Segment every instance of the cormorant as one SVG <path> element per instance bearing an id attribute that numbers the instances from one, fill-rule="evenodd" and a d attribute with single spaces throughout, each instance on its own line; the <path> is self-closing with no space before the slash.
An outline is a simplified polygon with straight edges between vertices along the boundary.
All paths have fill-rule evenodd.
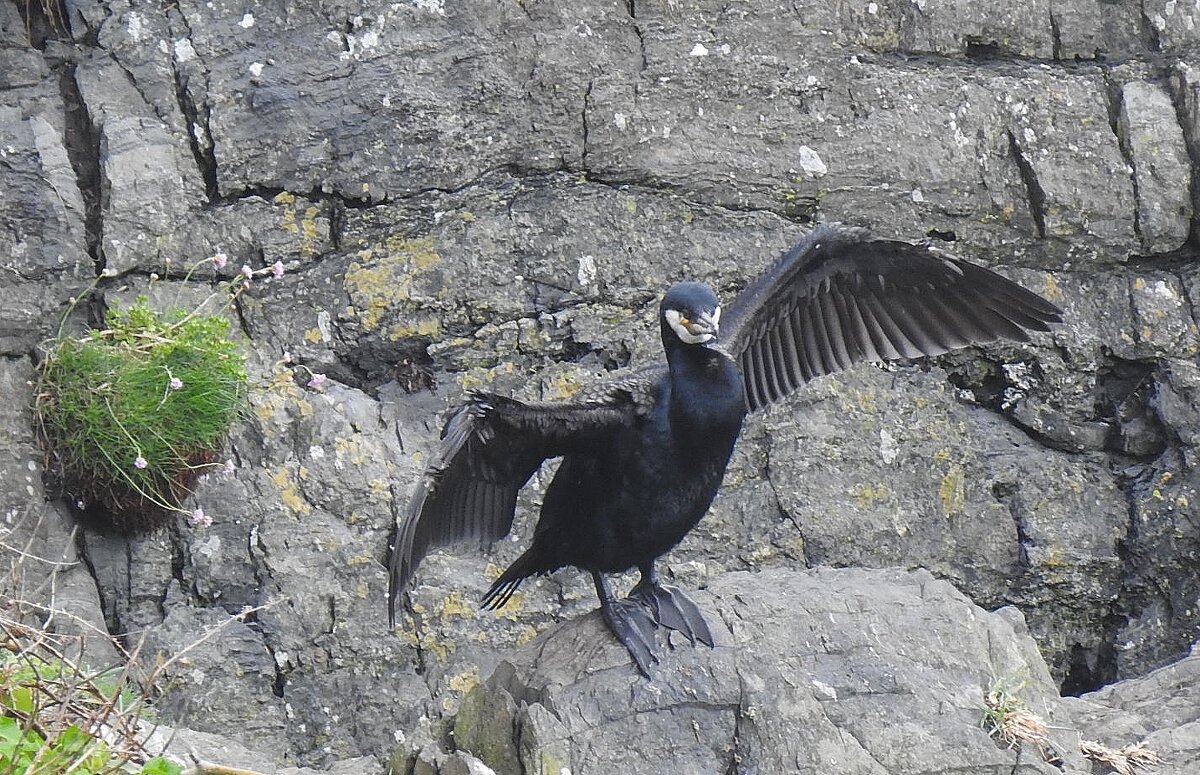
<path id="1" fill-rule="evenodd" d="M 531 546 L 490 586 L 482 605 L 494 609 L 505 604 L 525 578 L 570 565 L 591 573 L 604 620 L 646 677 L 655 655 L 654 627 L 661 625 L 712 647 L 713 637 L 698 607 L 679 590 L 659 582 L 653 565 L 698 523 L 717 493 L 745 415 L 783 398 L 805 382 L 861 362 L 933 355 L 1002 338 L 1028 341 L 1027 331 L 1047 331 L 1062 319 L 1058 307 L 1000 275 L 929 246 L 876 238 L 857 228 L 822 225 L 806 235 L 723 309 L 711 287 L 691 281 L 673 285 L 661 301 L 659 319 L 666 360 L 588 387 L 563 403 L 530 403 L 475 391 L 447 417 L 440 447 L 420 481 L 399 527 L 390 565 L 389 620 L 394 629 L 396 597 L 404 591 L 421 559 L 433 548 L 462 540 L 495 541 L 510 532 L 518 492 L 546 458 L 563 458 L 546 492 Z M 603 575 L 637 567 L 642 577 L 626 599 L 615 599 Z"/>

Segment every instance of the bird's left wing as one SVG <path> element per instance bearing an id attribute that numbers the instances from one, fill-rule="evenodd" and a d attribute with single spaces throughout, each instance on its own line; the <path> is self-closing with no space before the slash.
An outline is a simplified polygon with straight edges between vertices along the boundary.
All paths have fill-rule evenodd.
<path id="1" fill-rule="evenodd" d="M 935 355 L 957 348 L 1007 338 L 1027 342 L 1029 330 L 1044 331 L 1061 320 L 1061 311 L 1053 304 L 996 273 L 926 245 L 876 238 L 861 229 L 820 225 L 746 288 L 727 308 L 721 322 L 721 348 L 740 365 L 748 408 L 753 411 L 775 402 L 815 377 L 841 371 L 858 362 Z"/>
<path id="2" fill-rule="evenodd" d="M 654 384 L 654 370 L 644 370 L 584 389 L 572 401 L 556 403 L 526 403 L 501 396 L 479 392 L 469 393 L 465 402 L 452 411 L 445 424 L 440 445 L 426 469 L 400 521 L 391 559 L 388 603 L 390 624 L 395 625 L 395 602 L 428 552 L 437 547 L 471 539 L 485 544 L 505 536 L 511 528 L 518 491 L 546 459 L 590 448 L 635 421 L 653 399 L 649 386 Z"/>

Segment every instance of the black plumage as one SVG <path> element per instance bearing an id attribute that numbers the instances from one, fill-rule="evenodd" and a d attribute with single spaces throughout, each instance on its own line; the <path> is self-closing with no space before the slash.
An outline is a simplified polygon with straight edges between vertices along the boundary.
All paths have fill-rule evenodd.
<path id="1" fill-rule="evenodd" d="M 919 357 L 1003 338 L 1027 341 L 1029 331 L 1046 331 L 1062 317 L 1056 306 L 997 274 L 928 246 L 875 238 L 860 229 L 824 225 L 812 231 L 739 294 L 723 315 L 714 291 L 700 283 L 672 285 L 660 305 L 660 325 L 666 360 L 591 386 L 564 403 L 529 403 L 475 391 L 448 416 L 441 443 L 400 522 L 391 564 L 388 617 L 394 628 L 396 597 L 407 587 L 418 563 L 432 548 L 463 540 L 495 541 L 510 531 L 518 492 L 546 458 L 564 458 L 547 490 L 531 546 L 492 585 L 482 601 L 492 609 L 504 605 L 525 578 L 571 565 L 591 573 L 605 620 L 645 675 L 655 658 L 653 629 L 660 624 L 712 646 L 712 636 L 698 608 L 681 591 L 658 583 L 652 564 L 694 528 L 715 497 L 745 415 L 783 398 L 805 382 L 864 361 Z M 643 576 L 627 599 L 614 599 L 603 576 L 637 567 Z"/>

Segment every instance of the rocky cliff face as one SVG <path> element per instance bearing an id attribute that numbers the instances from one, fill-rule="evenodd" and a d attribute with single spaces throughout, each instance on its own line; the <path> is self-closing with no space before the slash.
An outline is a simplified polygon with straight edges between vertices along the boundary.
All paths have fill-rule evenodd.
<path id="1" fill-rule="evenodd" d="M 392 524 L 439 429 L 438 412 L 470 386 L 553 399 L 606 371 L 657 357 L 656 301 L 671 280 L 700 279 L 731 295 L 814 222 L 841 220 L 907 239 L 927 238 L 1010 275 L 1064 307 L 1069 322 L 1055 334 L 918 363 L 860 369 L 822 381 L 749 423 L 713 512 L 667 561 L 677 584 L 734 591 L 727 572 L 820 566 L 925 567 L 987 608 L 1019 607 L 1060 689 L 1079 694 L 1179 659 L 1197 637 L 1200 412 L 1193 170 L 1200 155 L 1200 10 L 1176 1 L 977 3 L 441 2 L 276 3 L 0 0 L 0 381 L 10 399 L 0 406 L 0 501 L 14 546 L 80 564 L 23 568 L 20 588 L 112 633 L 144 637 L 147 650 L 176 651 L 244 605 L 274 604 L 194 651 L 162 704 L 169 719 L 271 751 L 282 761 L 316 765 L 365 753 L 385 755 L 425 717 L 439 722 L 515 648 L 594 607 L 589 585 L 571 570 L 531 583 L 504 615 L 478 614 L 474 602 L 528 536 L 539 489 L 524 494 L 512 543 L 427 560 L 400 631 L 388 633 L 383 603 Z M 255 285 L 232 312 L 256 375 L 251 411 L 230 445 L 237 472 L 209 479 L 194 497 L 216 524 L 129 539 L 71 530 L 66 502 L 46 490 L 28 413 L 34 346 L 55 329 L 67 299 L 98 280 L 102 299 L 195 294 L 215 273 L 207 266 L 183 284 L 185 267 L 219 252 L 230 258 L 223 273 L 284 262 L 284 277 Z M 306 387 L 312 372 L 329 375 L 325 388 Z"/>

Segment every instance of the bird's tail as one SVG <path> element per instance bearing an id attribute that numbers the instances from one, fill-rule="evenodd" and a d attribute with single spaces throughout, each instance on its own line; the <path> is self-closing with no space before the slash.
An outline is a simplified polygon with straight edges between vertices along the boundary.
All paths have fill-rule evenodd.
<path id="1" fill-rule="evenodd" d="M 484 596 L 481 602 L 481 607 L 493 610 L 497 610 L 506 604 L 526 578 L 537 573 L 544 573 L 548 570 L 537 560 L 532 548 L 523 554 L 496 579 Z"/>

